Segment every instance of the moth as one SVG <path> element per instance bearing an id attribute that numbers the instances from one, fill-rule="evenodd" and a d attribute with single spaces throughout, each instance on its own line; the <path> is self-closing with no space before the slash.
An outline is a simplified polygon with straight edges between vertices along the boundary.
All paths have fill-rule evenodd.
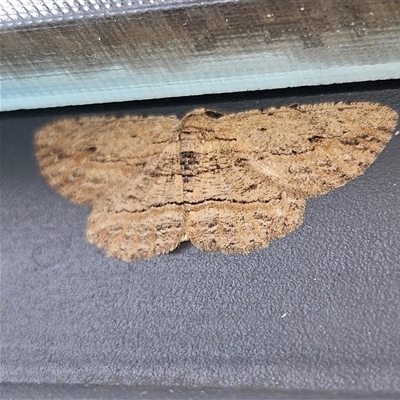
<path id="1" fill-rule="evenodd" d="M 227 114 L 205 109 L 194 110 L 180 120 L 174 116 L 139 116 L 113 117 L 101 116 L 59 120 L 40 129 L 35 136 L 36 155 L 42 173 L 50 185 L 73 202 L 90 205 L 92 210 L 87 223 L 87 237 L 90 242 L 105 250 L 108 255 L 127 261 L 145 259 L 172 251 L 182 242 L 189 240 L 201 250 L 228 253 L 245 253 L 265 247 L 274 239 L 281 237 L 296 229 L 302 222 L 307 198 L 324 194 L 362 174 L 382 150 L 391 137 L 397 122 L 397 113 L 385 105 L 364 102 L 360 103 L 328 103 L 264 109 Z"/>

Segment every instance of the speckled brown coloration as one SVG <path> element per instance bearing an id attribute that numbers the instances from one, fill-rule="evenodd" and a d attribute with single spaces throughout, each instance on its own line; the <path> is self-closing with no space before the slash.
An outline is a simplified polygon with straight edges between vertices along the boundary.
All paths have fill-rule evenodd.
<path id="1" fill-rule="evenodd" d="M 180 120 L 175 117 L 90 117 L 57 121 L 41 129 L 36 135 L 36 153 L 42 173 L 53 187 L 74 202 L 92 205 L 93 209 L 88 221 L 87 236 L 89 241 L 106 250 L 108 255 L 126 260 L 143 259 L 172 251 L 183 241 L 190 240 L 195 246 L 208 251 L 218 250 L 227 253 L 244 253 L 267 246 L 271 240 L 283 236 L 297 228 L 302 222 L 306 198 L 321 195 L 344 184 L 362 173 L 375 159 L 389 140 L 397 121 L 397 114 L 388 107 L 371 103 L 327 103 L 323 104 L 272 108 L 226 115 L 215 111 L 201 109 L 193 111 Z"/>

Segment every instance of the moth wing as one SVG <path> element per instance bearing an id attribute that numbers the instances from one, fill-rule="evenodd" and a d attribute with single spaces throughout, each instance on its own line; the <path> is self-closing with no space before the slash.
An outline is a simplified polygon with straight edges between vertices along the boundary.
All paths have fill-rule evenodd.
<path id="1" fill-rule="evenodd" d="M 172 128 L 178 123 L 178 119 L 174 117 L 84 117 L 75 119 L 65 119 L 54 122 L 44 127 L 37 132 L 35 138 L 36 154 L 41 171 L 51 186 L 74 202 L 90 204 L 103 195 L 108 188 L 125 177 L 141 170 L 151 156 L 162 149 L 162 144 L 169 140 Z"/>
<path id="2" fill-rule="evenodd" d="M 90 242 L 105 250 L 109 256 L 117 257 L 127 261 L 138 259 L 145 259 L 172 251 L 185 239 L 183 194 L 179 160 L 179 144 L 176 136 L 171 136 L 167 143 L 160 144 L 154 148 L 154 152 L 140 170 L 128 174 L 111 186 L 107 192 L 93 204 L 93 208 L 88 220 L 87 237 Z"/>
<path id="3" fill-rule="evenodd" d="M 376 158 L 390 138 L 397 121 L 397 114 L 388 107 L 373 103 L 335 104 L 328 103 L 311 106 L 297 106 L 246 112 L 228 115 L 202 110 L 188 115 L 182 123 L 184 131 L 196 130 L 203 135 L 203 146 L 195 183 L 188 202 L 187 232 L 190 240 L 201 249 L 244 253 L 267 245 L 272 239 L 282 236 L 295 229 L 301 224 L 306 198 L 310 196 L 321 195 L 361 174 Z"/>
<path id="4" fill-rule="evenodd" d="M 245 203 L 241 204 L 230 202 L 208 201 L 207 203 L 190 205 L 186 228 L 187 236 L 195 246 L 205 251 L 220 251 L 224 253 L 238 253 L 245 254 L 251 251 L 267 247 L 272 240 L 284 236 L 299 227 L 302 223 L 305 203 L 304 199 L 282 198 L 268 203 L 262 202 Z"/>
<path id="5" fill-rule="evenodd" d="M 306 197 L 320 195 L 342 185 L 361 174 L 376 158 L 390 139 L 398 119 L 397 113 L 389 107 L 373 103 L 325 103 L 321 104 L 274 108 L 258 111 L 252 111 L 229 115 L 215 121 L 214 128 L 215 132 L 228 132 L 242 143 L 244 158 L 253 168 L 281 185 L 298 197 Z"/>
<path id="6" fill-rule="evenodd" d="M 215 113 L 204 110 L 200 110 L 187 116 L 182 122 L 182 130 L 188 135 L 194 131 L 201 140 L 202 144 L 198 154 L 199 162 L 193 181 L 189 183 L 190 191 L 184 193 L 186 209 L 186 230 L 188 239 L 196 246 L 207 251 L 220 251 L 226 253 L 244 253 L 267 246 L 270 241 L 291 232 L 301 224 L 306 200 L 288 195 L 283 187 L 254 168 L 246 159 L 249 155 L 247 149 L 230 129 L 219 129 L 214 126 L 224 118 Z M 217 115 L 219 119 L 214 119 L 213 115 Z"/>

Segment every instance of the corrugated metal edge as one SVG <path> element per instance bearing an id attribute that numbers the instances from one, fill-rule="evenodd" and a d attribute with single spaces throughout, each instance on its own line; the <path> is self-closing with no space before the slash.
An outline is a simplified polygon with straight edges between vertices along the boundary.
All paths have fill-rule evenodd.
<path id="1" fill-rule="evenodd" d="M 208 2 L 203 5 L 191 3 L 184 7 L 103 18 L 91 18 L 69 23 L 39 25 L 1 32 L 2 46 L 1 110 L 36 108 L 230 92 L 400 78 L 400 29 L 397 18 L 400 14 L 395 0 L 351 2 L 359 7 L 349 11 L 346 1 L 318 0 L 303 0 L 301 7 L 298 1 L 260 3 L 254 0 Z"/>

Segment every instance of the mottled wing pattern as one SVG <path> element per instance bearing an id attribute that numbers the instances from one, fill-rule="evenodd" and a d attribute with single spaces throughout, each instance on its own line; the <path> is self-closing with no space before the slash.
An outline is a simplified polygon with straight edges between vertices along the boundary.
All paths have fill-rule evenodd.
<path id="1" fill-rule="evenodd" d="M 184 235 L 183 222 L 183 193 L 180 172 L 178 138 L 173 129 L 179 121 L 175 118 L 139 117 L 113 118 L 97 117 L 74 120 L 64 120 L 56 122 L 38 132 L 36 136 L 37 155 L 42 172 L 52 186 L 72 201 L 91 204 L 93 208 L 88 220 L 87 235 L 89 241 L 106 250 L 107 254 L 127 261 L 146 258 L 171 251 L 181 242 Z"/>
<path id="2" fill-rule="evenodd" d="M 247 159 L 256 170 L 283 186 L 297 197 L 301 196 L 305 197 L 320 195 L 344 184 L 362 173 L 376 158 L 391 137 L 394 128 L 397 122 L 397 113 L 388 107 L 372 103 L 324 103 L 320 104 L 273 108 L 257 111 L 252 111 L 229 115 L 217 121 L 215 128 L 217 133 L 228 131 L 247 148 Z"/>
<path id="3" fill-rule="evenodd" d="M 371 103 L 326 103 L 317 105 L 274 108 L 226 115 L 204 110 L 200 110 L 188 115 L 182 124 L 186 130 L 193 129 L 204 132 L 202 157 L 190 202 L 187 223 L 188 236 L 195 245 L 206 250 L 246 253 L 256 248 L 265 247 L 272 239 L 282 236 L 295 229 L 301 224 L 306 197 L 323 194 L 344 184 L 362 173 L 375 159 L 389 140 L 397 121 L 397 114 L 388 107 Z"/>
<path id="4" fill-rule="evenodd" d="M 35 137 L 36 154 L 41 171 L 51 186 L 74 202 L 91 204 L 114 184 L 128 175 L 141 170 L 153 148 L 151 144 L 162 147 L 162 142 L 167 141 L 172 129 L 180 121 L 175 117 L 123 117 L 119 118 L 111 117 L 84 117 L 73 119 L 65 119 L 53 122 L 39 130 Z"/>
<path id="5" fill-rule="evenodd" d="M 176 248 L 185 237 L 184 224 L 184 212 L 182 179 L 180 175 L 179 150 L 179 145 L 175 135 L 171 135 L 169 143 L 153 147 L 151 154 L 142 169 L 130 174 L 109 189 L 102 198 L 94 203 L 93 209 L 88 221 L 87 236 L 89 241 L 105 249 L 108 255 L 121 258 L 126 261 L 137 259 L 146 259 L 156 255 L 169 252 Z"/>
<path id="6" fill-rule="evenodd" d="M 226 117 L 220 117 L 216 120 L 213 116 L 218 114 L 200 110 L 186 116 L 182 123 L 182 129 L 187 135 L 191 132 L 197 132 L 201 146 L 198 157 L 199 161 L 191 191 L 184 193 L 186 206 L 186 226 L 187 236 L 193 244 L 204 250 L 217 250 L 227 253 L 245 253 L 258 248 L 266 247 L 271 240 L 284 235 L 295 229 L 301 224 L 305 201 L 287 194 L 285 188 L 255 169 L 249 161 L 250 154 L 239 138 L 232 134 L 231 130 L 219 130 L 214 127 Z"/>

